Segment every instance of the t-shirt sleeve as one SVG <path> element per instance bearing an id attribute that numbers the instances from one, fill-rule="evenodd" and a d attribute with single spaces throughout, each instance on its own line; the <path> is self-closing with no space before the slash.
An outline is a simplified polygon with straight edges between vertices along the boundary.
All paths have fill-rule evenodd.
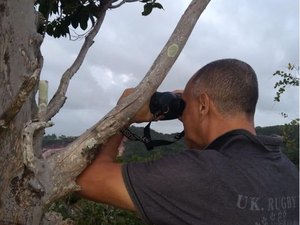
<path id="1" fill-rule="evenodd" d="M 210 161 L 202 157 L 195 151 L 190 150 L 185 152 L 164 157 L 158 160 L 149 162 L 124 164 L 122 168 L 123 178 L 130 196 L 143 220 L 148 224 L 185 224 L 191 220 L 199 221 L 200 218 L 194 218 L 190 215 L 202 215 L 197 212 L 193 212 L 193 210 L 199 210 L 199 201 L 207 202 L 207 193 L 211 191 L 211 186 L 214 179 L 214 171 Z"/>

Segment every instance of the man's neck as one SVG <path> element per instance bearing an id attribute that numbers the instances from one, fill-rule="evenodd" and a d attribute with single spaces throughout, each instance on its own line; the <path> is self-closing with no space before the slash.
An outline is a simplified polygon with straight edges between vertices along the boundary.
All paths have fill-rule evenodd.
<path id="1" fill-rule="evenodd" d="M 211 124 L 211 129 L 209 129 L 208 134 L 208 144 L 210 143 L 220 136 L 228 132 L 233 130 L 240 129 L 246 130 L 256 136 L 256 132 L 254 126 L 254 121 L 244 116 L 236 116 L 232 118 L 226 117 L 228 118 L 221 118 L 214 120 Z"/>

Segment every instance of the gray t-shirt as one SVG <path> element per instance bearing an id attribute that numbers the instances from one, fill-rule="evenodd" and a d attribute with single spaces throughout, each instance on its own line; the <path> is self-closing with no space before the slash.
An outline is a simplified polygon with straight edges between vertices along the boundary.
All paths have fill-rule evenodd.
<path id="1" fill-rule="evenodd" d="M 158 160 L 142 163 L 133 163 L 125 164 L 122 168 L 124 180 L 128 191 L 139 213 L 146 224 L 167 225 L 292 225 L 299 224 L 299 174 L 297 169 L 280 150 L 280 141 L 276 137 L 254 136 L 245 130 L 234 130 L 218 138 L 203 150 L 188 150 L 178 154 L 173 154 Z"/>

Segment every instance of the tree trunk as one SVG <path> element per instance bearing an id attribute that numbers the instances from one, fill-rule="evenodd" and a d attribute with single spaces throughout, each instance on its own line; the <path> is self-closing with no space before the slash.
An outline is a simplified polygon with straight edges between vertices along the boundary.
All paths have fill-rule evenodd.
<path id="1" fill-rule="evenodd" d="M 39 112 L 35 102 L 42 62 L 42 57 L 40 53 L 40 46 L 44 38 L 36 32 L 36 18 L 33 6 L 34 0 L 0 0 L 0 167 L 0 225 L 16 224 L 31 225 L 70 224 L 69 221 L 64 221 L 55 214 L 44 215 L 45 209 L 57 199 L 78 188 L 75 183 L 75 179 L 90 161 L 94 154 L 95 147 L 105 142 L 108 138 L 119 130 L 151 96 L 159 86 L 178 57 L 199 17 L 206 7 L 210 0 L 193 0 L 179 22 L 172 35 L 144 78 L 137 88 L 135 93 L 131 95 L 96 124 L 68 146 L 52 155 L 41 153 L 41 144 L 44 128 L 52 124 L 47 121 L 52 115 L 47 118 L 44 113 Z M 55 104 L 47 109 L 40 107 L 47 112 L 58 111 L 54 100 Z M 112 1 L 107 0 L 102 7 L 107 7 Z"/>
<path id="2" fill-rule="evenodd" d="M 42 64 L 42 58 L 40 52 L 40 45 L 42 42 L 42 36 L 36 33 L 35 16 L 33 5 L 33 0 L 0 0 L 0 167 L 0 224 L 32 224 L 33 219 L 32 208 L 38 196 L 28 185 L 27 181 L 31 178 L 32 173 L 23 167 L 23 160 L 22 131 L 25 124 L 36 117 L 37 108 L 35 102 L 35 97 L 36 89 L 39 78 L 39 69 Z M 36 139 L 35 148 L 40 149 L 39 143 L 42 136 Z"/>

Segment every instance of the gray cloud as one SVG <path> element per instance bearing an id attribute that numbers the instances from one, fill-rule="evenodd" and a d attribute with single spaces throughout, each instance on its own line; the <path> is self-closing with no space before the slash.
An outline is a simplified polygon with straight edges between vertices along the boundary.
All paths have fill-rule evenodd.
<path id="1" fill-rule="evenodd" d="M 241 0 L 231 0 L 225 1 L 212 0 L 208 7 L 200 18 L 185 48 L 167 77 L 158 90 L 171 90 L 183 88 L 193 73 L 210 61 L 221 58 L 239 58 L 249 63 L 255 70 L 258 76 L 260 91 L 260 97 L 256 117 L 256 125 L 265 126 L 288 122 L 279 113 L 284 112 L 288 113 L 291 119 L 299 114 L 299 104 L 298 89 L 292 88 L 284 94 L 280 103 L 274 103 L 275 91 L 273 87 L 276 81 L 272 75 L 277 69 L 285 69 L 289 62 L 299 64 L 299 27 L 298 14 L 299 2 L 292 0 L 257 0 L 253 1 Z M 180 1 L 164 0 L 163 3 L 165 10 L 155 10 L 151 16 L 141 17 L 142 5 L 137 3 L 127 4 L 118 9 L 109 11 L 100 32 L 88 54 L 83 65 L 71 82 L 68 92 L 68 100 L 63 110 L 54 119 L 56 126 L 48 131 L 69 135 L 78 135 L 102 117 L 114 106 L 124 88 L 136 86 L 143 77 L 164 45 L 186 7 L 190 1 Z M 60 74 L 69 66 L 76 56 L 82 41 L 76 41 L 60 40 L 47 38 L 43 45 L 43 51 L 45 62 L 43 77 L 50 82 L 50 94 L 53 94 L 58 82 Z M 153 127 L 164 132 L 180 131 L 182 128 L 179 122 L 157 122 Z"/>

